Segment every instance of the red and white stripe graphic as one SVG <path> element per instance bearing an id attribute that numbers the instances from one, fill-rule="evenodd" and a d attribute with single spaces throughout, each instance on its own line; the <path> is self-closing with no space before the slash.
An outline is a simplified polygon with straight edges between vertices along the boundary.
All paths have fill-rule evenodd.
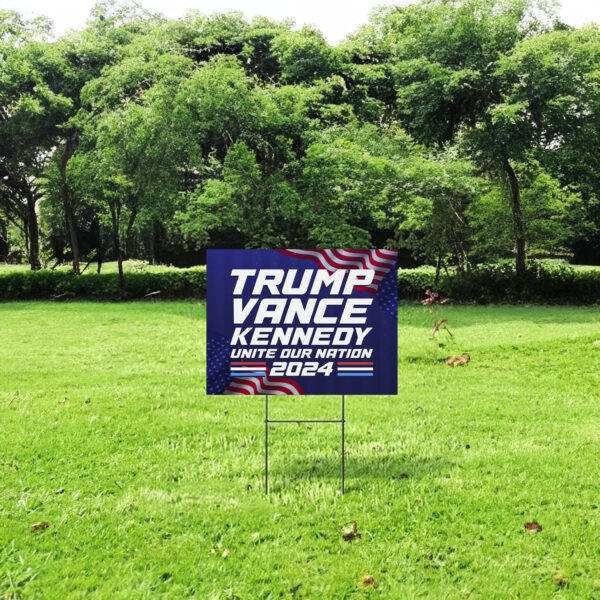
<path id="1" fill-rule="evenodd" d="M 340 269 L 366 269 L 375 271 L 373 282 L 367 286 L 356 286 L 355 289 L 376 294 L 379 284 L 394 267 L 397 261 L 397 250 L 381 250 L 377 249 L 371 250 L 348 249 L 340 250 L 306 250 L 294 249 L 292 250 L 278 250 L 278 252 L 295 258 L 308 259 L 316 263 L 320 269 L 325 269 L 330 272 Z"/>
<path id="2" fill-rule="evenodd" d="M 291 379 L 287 378 L 272 378 L 268 377 L 237 377 L 232 380 L 226 389 L 226 394 L 231 395 L 303 395 L 304 393 L 298 383 Z"/>
<path id="3" fill-rule="evenodd" d="M 337 362 L 337 367 L 338 371 L 352 371 L 350 372 L 359 371 L 374 371 L 373 362 L 368 362 L 364 361 L 356 362 Z"/>
<path id="4" fill-rule="evenodd" d="M 240 375 L 245 374 L 257 376 L 264 376 L 268 374 L 268 370 L 265 362 L 234 361 L 236 362 L 230 362 L 230 371 L 232 375 Z"/>

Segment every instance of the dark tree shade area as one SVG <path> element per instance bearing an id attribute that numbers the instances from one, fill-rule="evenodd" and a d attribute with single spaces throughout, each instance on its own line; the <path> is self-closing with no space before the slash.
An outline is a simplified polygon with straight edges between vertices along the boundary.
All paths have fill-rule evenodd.
<path id="1" fill-rule="evenodd" d="M 207 247 L 399 247 L 404 267 L 424 263 L 455 267 L 459 276 L 475 264 L 511 258 L 518 274 L 525 272 L 528 256 L 561 255 L 582 263 L 600 263 L 600 27 L 592 25 L 577 29 L 562 24 L 546 5 L 528 0 L 424 0 L 404 7 L 387 6 L 374 11 L 369 22 L 336 46 L 329 45 L 318 30 L 259 18 L 247 23 L 238 12 L 206 16 L 193 12 L 178 21 L 148 14 L 135 5 L 97 4 L 85 29 L 55 38 L 48 20 L 25 20 L 16 12 L 0 11 L 0 260 L 29 260 L 32 270 L 68 261 L 78 274 L 86 263 L 135 258 L 180 266 L 203 263 Z"/>

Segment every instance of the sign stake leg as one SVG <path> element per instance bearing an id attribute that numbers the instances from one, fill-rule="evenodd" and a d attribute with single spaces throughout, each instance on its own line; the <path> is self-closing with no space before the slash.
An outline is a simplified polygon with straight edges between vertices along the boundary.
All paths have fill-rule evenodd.
<path id="1" fill-rule="evenodd" d="M 276 419 L 271 421 L 269 418 L 268 397 L 269 396 L 265 395 L 265 417 L 264 421 L 265 425 L 264 436 L 264 486 L 265 494 L 269 495 L 269 423 L 341 423 L 341 485 L 340 490 L 341 494 L 345 494 L 345 396 L 341 395 L 341 417 L 339 420 L 321 419 Z"/>
<path id="2" fill-rule="evenodd" d="M 341 494 L 345 494 L 345 397 L 346 396 L 342 395 L 341 400 Z"/>
<path id="3" fill-rule="evenodd" d="M 268 413 L 268 397 L 269 396 L 265 395 L 265 484 L 265 494 L 269 494 L 269 481 L 268 474 L 269 470 L 268 455 L 268 426 L 269 422 Z"/>

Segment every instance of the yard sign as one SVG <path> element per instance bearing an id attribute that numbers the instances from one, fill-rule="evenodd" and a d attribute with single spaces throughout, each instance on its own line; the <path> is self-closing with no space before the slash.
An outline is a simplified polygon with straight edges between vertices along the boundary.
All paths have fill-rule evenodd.
<path id="1" fill-rule="evenodd" d="M 397 394 L 397 252 L 393 250 L 209 250 L 207 257 L 207 394 L 282 395 L 360 395 Z"/>

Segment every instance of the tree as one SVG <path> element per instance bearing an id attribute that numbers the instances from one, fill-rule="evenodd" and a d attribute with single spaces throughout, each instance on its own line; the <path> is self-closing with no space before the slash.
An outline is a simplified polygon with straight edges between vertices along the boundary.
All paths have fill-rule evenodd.
<path id="1" fill-rule="evenodd" d="M 562 185 L 560 181 L 544 170 L 540 164 L 532 158 L 525 163 L 518 163 L 516 167 L 520 174 L 520 188 L 522 203 L 525 242 L 531 251 L 547 252 L 560 254 L 565 253 L 567 248 L 587 233 L 585 209 L 580 195 L 570 188 Z M 471 225 L 469 236 L 475 256 L 481 259 L 495 260 L 509 256 L 512 248 L 513 240 L 512 222 L 508 208 L 510 199 L 505 186 L 493 185 L 475 198 L 467 212 Z"/>
<path id="2" fill-rule="evenodd" d="M 444 259 L 451 258 L 461 273 L 469 268 L 468 239 L 469 227 L 466 211 L 483 186 L 474 164 L 458 159 L 453 152 L 435 153 L 418 144 L 400 128 L 385 128 L 354 122 L 344 126 L 316 132 L 303 160 L 302 199 L 300 205 L 311 243 L 320 247 L 346 246 L 355 247 L 370 247 L 376 244 L 408 249 L 416 259 L 438 263 L 438 269 Z"/>
<path id="3" fill-rule="evenodd" d="M 403 194 L 401 198 L 388 208 L 387 218 L 394 226 L 396 243 L 401 247 L 408 247 L 417 259 L 436 265 L 436 279 L 448 259 L 456 265 L 459 277 L 471 268 L 469 235 L 472 229 L 468 214 L 470 206 L 484 191 L 487 185 L 478 174 L 476 166 L 468 160 L 459 158 L 451 151 L 442 153 L 429 153 L 413 154 L 399 165 Z"/>
<path id="4" fill-rule="evenodd" d="M 509 84 L 499 65 L 499 60 L 510 52 L 519 42 L 552 26 L 546 5 L 525 0 L 475 0 L 457 1 L 434 0 L 401 8 L 382 9 L 375 19 L 381 39 L 376 45 L 391 58 L 393 73 L 398 87 L 397 112 L 409 132 L 426 144 L 442 144 L 456 139 L 458 133 L 466 131 L 474 134 L 466 137 L 471 156 L 490 172 L 504 173 L 508 184 L 514 235 L 517 273 L 520 277 L 525 269 L 526 247 L 518 177 L 513 164 L 522 157 L 523 140 L 502 129 L 504 121 L 496 108 Z"/>
<path id="5" fill-rule="evenodd" d="M 375 12 L 371 21 L 337 47 L 330 47 L 318 31 L 259 18 L 247 23 L 239 13 L 206 16 L 194 13 L 173 22 L 132 5 L 119 7 L 108 1 L 97 6 L 87 27 L 50 42 L 44 21 L 26 22 L 14 13 L 2 13 L 0 33 L 0 220 L 8 222 L 13 246 L 25 231 L 33 266 L 39 266 L 38 212 L 47 253 L 62 261 L 71 257 L 76 274 L 83 257 L 116 258 L 123 283 L 123 262 L 128 256 L 181 263 L 202 261 L 205 247 L 342 246 L 397 246 L 420 262 L 453 263 L 459 273 L 467 272 L 472 262 L 515 254 L 518 275 L 522 275 L 528 250 L 576 251 L 579 257 L 600 247 L 600 195 L 598 130 L 598 28 L 570 30 L 556 21 L 543 3 L 530 0 L 425 0 L 405 7 L 385 7 Z"/>
<path id="6" fill-rule="evenodd" d="M 114 255 L 117 260 L 121 289 L 123 285 L 123 259 L 131 253 L 130 244 L 134 227 L 139 214 L 145 210 L 155 210 L 155 206 L 167 201 L 171 192 L 176 167 L 173 142 L 170 134 L 175 90 L 181 77 L 191 66 L 190 61 L 182 56 L 163 54 L 150 61 L 123 61 L 116 67 L 107 71 L 99 78 L 90 82 L 82 91 L 83 100 L 90 106 L 102 106 L 102 111 L 81 116 L 85 143 L 79 152 L 90 156 L 91 160 L 83 160 L 75 174 L 90 179 L 94 195 L 108 212 L 112 229 Z M 123 94 L 128 99 L 124 102 L 116 100 Z M 139 86 L 129 89 L 134 81 Z"/>
<path id="7" fill-rule="evenodd" d="M 54 91 L 68 98 L 71 103 L 71 109 L 65 120 L 58 128 L 56 143 L 45 170 L 44 188 L 45 202 L 59 203 L 65 224 L 66 234 L 71 250 L 74 273 L 79 274 L 81 255 L 80 246 L 82 242 L 81 238 L 100 228 L 98 218 L 87 224 L 88 231 L 82 230 L 82 218 L 89 213 L 89 207 L 81 204 L 81 199 L 73 191 L 74 182 L 70 180 L 68 166 L 80 144 L 92 94 L 82 93 L 88 84 L 99 79 L 103 70 L 122 63 L 127 64 L 126 57 L 136 54 L 148 53 L 147 46 L 153 42 L 158 46 L 152 49 L 156 55 L 159 51 L 161 39 L 157 35 L 149 36 L 161 19 L 148 15 L 135 5 L 116 6 L 110 2 L 101 2 L 95 6 L 87 28 L 79 32 L 71 32 L 54 43 L 52 47 L 62 58 L 65 64 L 64 77 L 53 77 L 50 84 Z M 108 99 L 102 99 L 96 106 L 109 107 Z M 57 230 L 49 232 L 54 239 L 61 237 Z M 89 241 L 83 240 L 84 248 L 89 248 Z M 49 211 L 58 214 L 54 205 Z M 96 251 L 100 259 L 101 252 L 99 246 Z M 146 45 L 141 45 L 139 40 L 144 40 Z M 60 221 L 55 219 L 51 223 L 55 224 Z"/>
<path id="8" fill-rule="evenodd" d="M 294 183 L 298 170 L 298 156 L 303 152 L 304 136 L 311 125 L 307 114 L 320 95 L 304 87 L 263 85 L 257 77 L 247 75 L 236 58 L 217 55 L 201 66 L 183 83 L 177 96 L 174 113 L 175 129 L 181 149 L 180 166 L 184 173 L 181 202 L 177 218 L 189 248 L 198 248 L 210 243 L 219 244 L 224 238 L 239 247 L 279 246 L 298 239 L 298 216 L 294 209 L 299 198 Z"/>
<path id="9" fill-rule="evenodd" d="M 377 214 L 393 195 L 396 187 L 397 173 L 393 161 L 387 158 L 374 155 L 358 142 L 345 139 L 341 135 L 326 142 L 318 141 L 310 145 L 303 160 L 301 206 L 310 247 L 356 247 L 361 248 L 373 246 L 373 234 L 377 228 Z"/>
<path id="10" fill-rule="evenodd" d="M 59 127 L 69 114 L 72 104 L 69 98 L 53 90 L 48 82 L 54 79 L 64 77 L 67 66 L 63 58 L 53 45 L 44 40 L 49 28 L 47 21 L 23 21 L 17 13 L 0 11 L 0 60 L 2 64 L 2 74 L 0 78 L 0 178 L 2 185 L 0 192 L 1 201 L 7 215 L 13 221 L 22 223 L 27 234 L 29 261 L 32 269 L 41 269 L 40 240 L 37 206 L 42 194 L 39 182 L 59 135 Z"/>
<path id="11" fill-rule="evenodd" d="M 580 236 L 571 238 L 571 247 L 583 249 L 585 240 L 589 240 L 587 258 L 593 258 L 593 244 L 600 259 L 600 144 L 600 100 L 598 63 L 600 65 L 600 26 L 588 26 L 579 30 L 561 29 L 527 39 L 517 45 L 512 53 L 499 61 L 498 74 L 508 82 L 500 104 L 489 108 L 489 117 L 496 132 L 500 131 L 506 141 L 514 146 L 513 154 L 521 159 L 528 151 L 565 186 L 570 185 L 581 193 L 586 214 L 583 220 L 589 224 L 585 232 L 579 227 Z"/>

